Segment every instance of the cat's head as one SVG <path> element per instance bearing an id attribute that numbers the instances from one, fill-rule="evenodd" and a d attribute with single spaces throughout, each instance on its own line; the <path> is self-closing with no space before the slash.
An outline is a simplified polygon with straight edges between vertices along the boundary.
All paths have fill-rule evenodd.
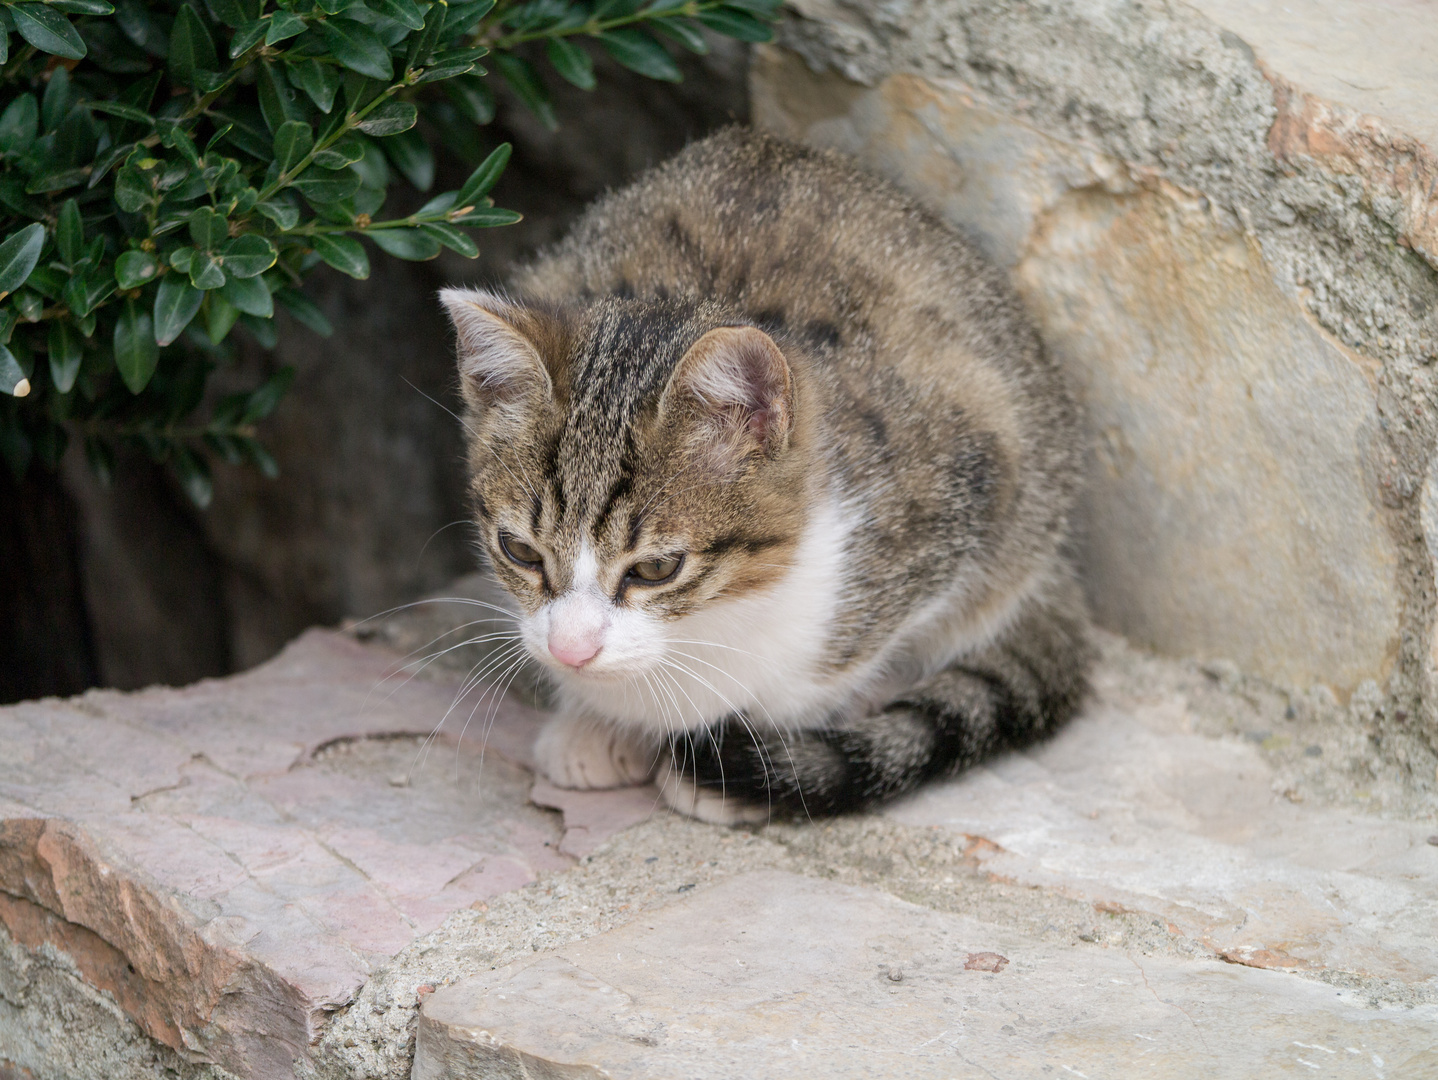
<path id="1" fill-rule="evenodd" d="M 715 304 L 607 298 L 564 308 L 527 305 L 487 292 L 449 288 L 440 295 L 457 332 L 460 376 L 470 442 L 471 492 L 480 541 L 500 582 L 519 602 L 521 638 L 532 654 L 568 681 L 635 679 L 662 662 L 671 642 L 683 641 L 685 619 L 772 584 L 788 571 L 806 516 L 810 443 L 803 391 L 792 361 L 770 336 Z"/>

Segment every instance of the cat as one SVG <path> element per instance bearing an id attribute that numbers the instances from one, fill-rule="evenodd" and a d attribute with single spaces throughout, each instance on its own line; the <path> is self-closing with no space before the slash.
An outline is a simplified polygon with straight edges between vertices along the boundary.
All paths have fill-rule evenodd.
<path id="1" fill-rule="evenodd" d="M 1080 416 L 1065 381 L 998 272 L 935 215 L 845 158 L 733 126 L 705 139 L 588 209 L 567 237 L 516 274 L 510 293 L 451 287 L 440 294 L 455 329 L 480 548 L 519 607 L 518 636 L 555 679 L 557 708 L 535 742 L 537 767 L 561 788 L 602 788 L 656 781 L 671 807 L 712 823 L 762 822 L 773 814 L 834 814 L 885 799 L 1051 732 L 1080 706 L 1091 652 L 1085 604 L 1066 549 L 1081 466 Z"/>

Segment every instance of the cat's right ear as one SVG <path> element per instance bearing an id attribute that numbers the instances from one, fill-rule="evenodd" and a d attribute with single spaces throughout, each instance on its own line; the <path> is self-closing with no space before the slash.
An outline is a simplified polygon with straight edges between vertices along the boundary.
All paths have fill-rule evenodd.
<path id="1" fill-rule="evenodd" d="M 495 411 L 519 413 L 553 397 L 553 387 L 548 371 L 529 332 L 533 317 L 526 309 L 495 294 L 479 289 L 445 288 L 439 294 L 456 332 L 461 389 L 467 403 L 483 417 Z"/>

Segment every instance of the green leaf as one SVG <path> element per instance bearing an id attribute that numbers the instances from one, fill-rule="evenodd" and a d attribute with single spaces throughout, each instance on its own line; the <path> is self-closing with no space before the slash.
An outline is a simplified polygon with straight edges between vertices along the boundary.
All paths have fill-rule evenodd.
<path id="1" fill-rule="evenodd" d="M 304 91 L 321 111 L 327 114 L 331 112 L 335 97 L 341 84 L 341 76 L 333 67 L 313 59 L 298 61 L 286 60 L 286 69 L 289 80 L 295 87 Z"/>
<path id="2" fill-rule="evenodd" d="M 223 289 L 207 293 L 205 303 L 206 333 L 212 343 L 218 345 L 228 334 L 240 314 L 239 310 L 225 298 Z M 233 284 L 233 280 L 227 283 L 226 288 Z"/>
<path id="3" fill-rule="evenodd" d="M 82 166 L 43 173 L 30 181 L 26 186 L 26 192 L 32 194 L 63 190 L 81 183 L 88 177 L 88 170 Z"/>
<path id="4" fill-rule="evenodd" d="M 306 296 L 294 288 L 282 288 L 275 295 L 285 309 L 299 322 L 323 337 L 331 337 L 334 331 L 329 321 L 315 304 Z"/>
<path id="5" fill-rule="evenodd" d="M 227 277 L 217 257 L 209 252 L 199 252 L 192 259 L 188 267 L 189 279 L 194 288 L 204 291 L 219 288 L 226 283 Z"/>
<path id="6" fill-rule="evenodd" d="M 248 396 L 244 410 L 239 419 L 241 425 L 253 424 L 271 415 L 294 380 L 296 369 L 290 365 L 282 368 Z"/>
<path id="7" fill-rule="evenodd" d="M 420 226 L 421 230 L 447 247 L 468 258 L 476 258 L 479 254 L 479 249 L 476 243 L 466 234 L 453 226 L 442 223 L 425 223 Z"/>
<path id="8" fill-rule="evenodd" d="M 457 194 L 454 205 L 463 206 L 474 204 L 494 187 L 504 170 L 512 154 L 512 144 L 507 142 L 502 144 L 489 154 L 468 178 Z"/>
<path id="9" fill-rule="evenodd" d="M 300 210 L 293 203 L 281 198 L 259 201 L 255 207 L 258 212 L 276 224 L 281 230 L 288 231 L 294 228 L 299 222 Z"/>
<path id="10" fill-rule="evenodd" d="M 8 28 L 0 28 L 0 65 L 7 64 L 9 57 L 9 33 Z"/>
<path id="11" fill-rule="evenodd" d="M 99 112 L 137 123 L 154 126 L 156 120 L 143 110 L 123 103 L 110 101 L 92 101 L 84 103 L 86 107 L 93 111 Z"/>
<path id="12" fill-rule="evenodd" d="M 131 250 L 121 254 L 115 262 L 115 278 L 119 288 L 128 290 L 141 287 L 153 279 L 158 272 L 159 264 L 155 256 L 147 252 Z"/>
<path id="13" fill-rule="evenodd" d="M 204 72 L 218 72 L 219 63 L 214 44 L 204 23 L 194 9 L 181 3 L 171 29 L 168 67 L 172 80 L 180 86 L 196 87 L 198 74 Z"/>
<path id="14" fill-rule="evenodd" d="M 287 121 L 302 121 L 306 119 L 304 108 L 296 91 L 280 73 L 280 64 L 266 62 L 258 65 L 257 84 L 262 115 L 269 130 L 274 133 Z"/>
<path id="15" fill-rule="evenodd" d="M 178 274 L 168 274 L 161 280 L 154 304 L 154 341 L 161 346 L 167 346 L 177 339 L 197 313 L 203 298 L 203 293 Z"/>
<path id="16" fill-rule="evenodd" d="M 777 20 L 784 0 L 730 0 L 725 6 L 743 10 L 767 20 Z"/>
<path id="17" fill-rule="evenodd" d="M 405 64 L 407 68 L 423 67 L 428 61 L 446 28 L 447 16 L 455 9 L 443 3 L 434 3 L 430 7 L 425 20 L 424 28 L 418 33 L 411 36 Z M 494 0 L 489 0 L 490 7 Z M 456 36 L 452 29 L 451 36 Z"/>
<path id="18" fill-rule="evenodd" d="M 412 0 L 367 0 L 367 7 L 382 14 L 412 30 L 421 30 L 425 24 L 425 11 Z"/>
<path id="19" fill-rule="evenodd" d="M 259 0 L 208 0 L 207 6 L 217 19 L 232 28 L 238 29 L 258 19 L 262 6 Z"/>
<path id="20" fill-rule="evenodd" d="M 281 9 L 277 11 L 270 17 L 267 32 L 265 38 L 266 45 L 273 46 L 280 42 L 301 34 L 307 29 L 308 25 L 304 19 L 295 13 Z"/>
<path id="21" fill-rule="evenodd" d="M 313 135 L 309 124 L 302 121 L 287 121 L 279 127 L 275 134 L 273 144 L 275 165 L 281 173 L 287 172 L 300 162 L 310 151 L 313 145 Z"/>
<path id="22" fill-rule="evenodd" d="M 41 103 L 41 125 L 45 132 L 55 131 L 66 117 L 69 111 L 71 82 L 68 70 L 62 66 L 55 67 L 48 81 Z"/>
<path id="23" fill-rule="evenodd" d="M 674 60 L 665 49 L 649 36 L 640 31 L 632 29 L 619 29 L 597 35 L 602 44 L 613 59 L 623 66 L 649 78 L 676 83 L 682 81 L 682 76 Z"/>
<path id="24" fill-rule="evenodd" d="M 161 141 L 164 146 L 178 150 L 181 155 L 192 168 L 198 169 L 202 168 L 198 151 L 191 136 L 176 122 L 161 119 L 156 122 L 161 134 Z"/>
<path id="25" fill-rule="evenodd" d="M 14 306 L 18 314 L 24 321 L 32 323 L 39 321 L 43 312 L 44 305 L 41 297 L 28 289 L 24 289 L 15 294 L 13 301 Z"/>
<path id="26" fill-rule="evenodd" d="M 232 38 L 229 49 L 229 58 L 233 60 L 238 58 L 263 40 L 267 33 L 269 28 L 268 22 L 258 19 L 238 29 Z"/>
<path id="27" fill-rule="evenodd" d="M 316 165 L 333 171 L 345 168 L 363 159 L 366 153 L 366 147 L 355 138 L 346 138 L 317 153 L 314 159 Z"/>
<path id="28" fill-rule="evenodd" d="M 232 278 L 245 279 L 253 278 L 276 264 L 278 254 L 273 244 L 265 237 L 255 234 L 246 234 L 232 240 L 221 249 L 224 268 Z"/>
<path id="29" fill-rule="evenodd" d="M 83 342 L 78 329 L 69 320 L 57 319 L 52 321 L 48 335 L 49 364 L 52 383 L 59 393 L 66 394 L 73 388 L 83 357 Z"/>
<path id="30" fill-rule="evenodd" d="M 593 90 L 596 85 L 592 59 L 585 50 L 566 38 L 550 38 L 546 46 L 547 57 L 558 73 L 570 83 L 583 90 Z"/>
<path id="31" fill-rule="evenodd" d="M 193 242 L 199 249 L 209 251 L 217 248 L 228 238 L 228 224 L 223 215 L 208 207 L 201 207 L 192 212 L 188 219 L 188 229 Z"/>
<path id="32" fill-rule="evenodd" d="M 449 6 L 444 26 L 444 36 L 451 38 L 468 35 L 475 29 L 479 21 L 495 7 L 495 0 L 462 0 Z"/>
<path id="33" fill-rule="evenodd" d="M 514 211 L 497 207 L 478 207 L 460 217 L 454 219 L 454 223 L 475 227 L 494 227 L 512 225 L 523 219 L 522 215 Z"/>
<path id="34" fill-rule="evenodd" d="M 78 205 L 72 197 L 63 203 L 58 214 L 56 230 L 56 245 L 61 258 L 66 265 L 72 267 L 84 257 L 84 232 L 83 223 Z"/>
<path id="35" fill-rule="evenodd" d="M 325 234 L 318 234 L 310 238 L 313 248 L 327 264 L 352 277 L 361 280 L 367 278 L 370 272 L 369 260 L 361 244 L 350 237 Z"/>
<path id="36" fill-rule="evenodd" d="M 56 10 L 70 14 L 77 14 L 101 16 L 114 14 L 115 7 L 106 0 L 47 0 L 48 5 Z"/>
<path id="37" fill-rule="evenodd" d="M 16 29 L 25 40 L 41 51 L 64 58 L 78 60 L 86 56 L 86 45 L 66 17 L 43 4 L 33 3 L 9 5 L 7 9 L 12 16 Z"/>
<path id="38" fill-rule="evenodd" d="M 521 100 L 549 130 L 557 130 L 558 122 L 549 94 L 530 63 L 510 53 L 498 53 L 495 58 L 497 70 Z"/>
<path id="39" fill-rule="evenodd" d="M 421 217 L 443 215 L 455 205 L 459 191 L 451 191 L 440 194 L 428 201 L 415 214 Z"/>
<path id="40" fill-rule="evenodd" d="M 53 299 L 58 297 L 67 279 L 67 274 L 53 266 L 45 265 L 38 265 L 26 279 L 26 285 L 43 296 Z"/>
<path id="41" fill-rule="evenodd" d="M 261 346 L 266 349 L 276 348 L 277 338 L 274 321 L 253 316 L 241 314 L 239 320 L 240 324 L 244 326 Z"/>
<path id="42" fill-rule="evenodd" d="M 442 248 L 439 240 L 417 228 L 396 228 L 394 229 L 370 230 L 366 234 L 376 245 L 389 254 L 399 258 L 414 261 L 425 261 L 436 257 Z"/>
<path id="43" fill-rule="evenodd" d="M 270 292 L 262 278 L 255 276 L 246 278 L 231 277 L 220 291 L 220 295 L 239 311 L 263 318 L 273 317 L 274 307 Z"/>
<path id="44" fill-rule="evenodd" d="M 397 101 L 389 101 L 377 107 L 355 126 L 361 131 L 372 136 L 388 136 L 407 130 L 417 124 L 418 114 L 416 107 L 412 103 Z"/>
<path id="45" fill-rule="evenodd" d="M 706 26 L 724 35 L 748 42 L 761 43 L 770 41 L 773 37 L 773 28 L 749 14 L 736 8 L 725 7 L 698 13 L 696 17 Z"/>
<path id="46" fill-rule="evenodd" d="M 171 252 L 168 258 L 170 266 L 186 274 L 190 265 L 197 253 L 193 247 L 183 246 Z"/>
<path id="47" fill-rule="evenodd" d="M 0 115 L 0 152 L 20 154 L 29 149 L 37 136 L 39 125 L 39 109 L 35 96 L 27 93 L 19 96 Z"/>
<path id="48" fill-rule="evenodd" d="M 116 364 L 123 381 L 132 394 L 139 394 L 149 382 L 157 366 L 159 351 L 153 333 L 151 315 L 142 310 L 134 300 L 127 300 L 115 328 L 113 346 Z"/>
<path id="49" fill-rule="evenodd" d="M 417 130 L 413 129 L 384 139 L 381 145 L 390 160 L 418 191 L 427 191 L 433 185 L 435 170 L 435 161 L 433 153 Z"/>
<path id="50" fill-rule="evenodd" d="M 209 467 L 204 459 L 185 446 L 181 445 L 175 447 L 171 464 L 183 490 L 192 503 L 201 510 L 205 509 L 211 504 L 213 496 L 213 483 Z"/>
<path id="51" fill-rule="evenodd" d="M 699 55 L 706 55 L 710 49 L 701 29 L 688 19 L 678 18 L 655 19 L 647 24 L 650 30 L 671 38 L 687 49 Z"/>
<path id="52" fill-rule="evenodd" d="M 279 474 L 279 468 L 277 462 L 264 446 L 257 440 L 249 438 L 242 438 L 237 440 L 244 452 L 267 479 L 275 479 Z"/>
<path id="53" fill-rule="evenodd" d="M 335 58 L 347 68 L 372 78 L 389 81 L 394 75 L 390 54 L 383 41 L 368 26 L 351 19 L 337 17 L 326 20 L 322 27 L 323 40 Z"/>
<path id="54" fill-rule="evenodd" d="M 301 177 L 293 182 L 291 186 L 300 192 L 313 204 L 324 204 L 337 202 L 353 195 L 361 185 L 360 175 L 350 170 L 339 173 L 312 174 Z"/>
<path id="55" fill-rule="evenodd" d="M 14 291 L 25 282 L 37 265 L 44 243 L 44 226 L 38 223 L 32 223 L 7 237 L 0 245 L 0 298 Z"/>
<path id="56" fill-rule="evenodd" d="M 63 203 L 58 214 L 56 230 L 56 244 L 60 257 L 65 264 L 72 267 L 84 257 L 84 234 L 83 223 L 78 205 L 72 197 Z"/>
<path id="57" fill-rule="evenodd" d="M 20 365 L 8 347 L 0 345 L 0 392 L 16 397 L 25 397 L 30 393 L 31 384 Z"/>

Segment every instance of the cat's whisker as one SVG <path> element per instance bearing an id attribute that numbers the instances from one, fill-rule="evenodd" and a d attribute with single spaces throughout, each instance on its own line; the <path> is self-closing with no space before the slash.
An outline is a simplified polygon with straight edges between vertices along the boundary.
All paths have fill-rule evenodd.
<path id="1" fill-rule="evenodd" d="M 531 497 L 538 501 L 539 496 L 533 487 L 514 473 L 489 443 L 479 437 L 479 433 L 466 422 L 463 418 L 443 404 L 421 390 L 405 377 L 404 381 L 419 394 L 443 410 L 460 423 L 471 436 L 474 442 L 485 446 L 504 470 L 518 483 L 523 486 Z"/>
<path id="2" fill-rule="evenodd" d="M 479 775 L 477 782 L 481 778 L 488 739 L 499 710 L 511 684 L 523 669 L 527 654 L 521 653 L 513 659 L 505 670 L 491 682 L 491 688 L 494 692 L 481 732 L 481 743 L 477 771 Z M 455 769 L 458 780 L 460 764 L 460 753 L 463 736 L 478 707 L 476 704 L 460 734 L 456 744 Z M 481 695 L 479 703 L 482 703 L 486 695 Z"/>
<path id="3" fill-rule="evenodd" d="M 411 660 L 377 681 L 371 692 L 379 689 L 386 683 L 403 675 L 403 681 L 391 689 L 385 700 L 389 700 L 429 666 L 444 656 L 461 648 L 473 645 L 485 644 L 497 640 L 518 640 L 519 636 L 518 631 L 506 630 L 493 632 L 466 639 L 448 646 L 417 660 Z"/>
<path id="4" fill-rule="evenodd" d="M 421 756 L 427 756 L 428 748 L 455 710 L 463 700 L 485 677 L 489 672 L 510 661 L 524 646 L 512 643 L 497 653 L 478 662 L 461 685 L 449 707 L 416 752 L 416 758 L 411 767 L 411 773 L 420 764 Z"/>

